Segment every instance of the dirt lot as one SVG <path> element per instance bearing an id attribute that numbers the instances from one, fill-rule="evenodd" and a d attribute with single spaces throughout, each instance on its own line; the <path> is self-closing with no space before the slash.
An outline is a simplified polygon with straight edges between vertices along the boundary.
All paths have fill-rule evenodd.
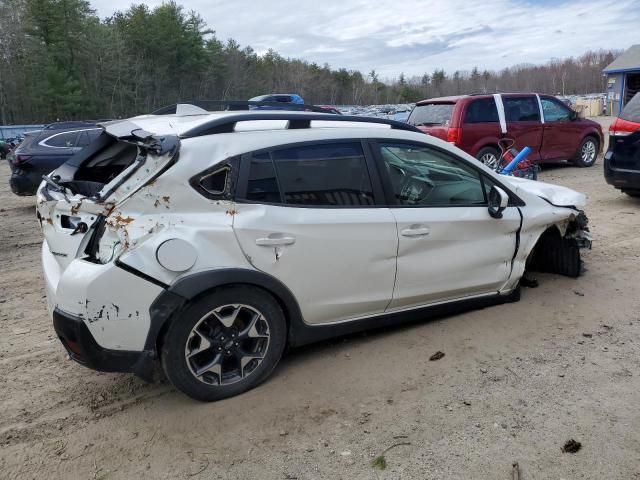
<path id="1" fill-rule="evenodd" d="M 555 167 L 544 170 L 541 178 L 587 192 L 595 248 L 584 256 L 589 271 L 578 280 L 539 274 L 539 288 L 525 289 L 520 302 L 316 345 L 290 353 L 267 384 L 242 396 L 213 404 L 196 403 L 165 384 L 148 385 L 133 376 L 95 373 L 69 361 L 47 318 L 39 263 L 40 235 L 34 213 L 33 198 L 14 197 L 7 187 L 8 167 L 3 161 L 0 172 L 0 478 L 52 478 L 124 479 L 137 478 L 248 479 L 511 479 L 512 462 L 519 462 L 523 479 L 640 479 L 640 201 L 625 197 L 603 182 L 601 161 L 593 168 Z M 396 443 L 405 443 L 386 452 L 387 469 L 378 471 L 370 465 L 371 459 Z M 576 454 L 561 452 L 562 445 L 571 437 L 583 444 Z M 440 349 L 446 356 L 431 363 L 428 357 Z"/>

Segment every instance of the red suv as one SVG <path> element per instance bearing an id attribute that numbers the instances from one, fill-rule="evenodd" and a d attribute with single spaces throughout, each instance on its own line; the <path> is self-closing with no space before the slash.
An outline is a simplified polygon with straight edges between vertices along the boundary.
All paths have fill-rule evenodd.
<path id="1" fill-rule="evenodd" d="M 408 122 L 429 134 L 450 142 L 486 164 L 495 165 L 500 155 L 499 141 L 504 138 L 513 139 L 515 148 L 521 149 L 526 146 L 532 148 L 531 160 L 542 163 L 569 160 L 579 167 L 589 167 L 594 165 L 603 144 L 603 133 L 600 125 L 593 121 L 581 118 L 561 101 L 552 96 L 529 93 L 480 94 L 435 98 L 418 102 L 408 118 Z"/>

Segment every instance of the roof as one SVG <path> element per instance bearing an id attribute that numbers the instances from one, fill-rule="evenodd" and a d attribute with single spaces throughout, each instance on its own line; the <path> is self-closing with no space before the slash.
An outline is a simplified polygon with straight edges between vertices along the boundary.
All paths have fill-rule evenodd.
<path id="1" fill-rule="evenodd" d="M 458 95 L 456 96 L 436 97 L 423 100 L 416 103 L 416 105 L 419 105 L 431 103 L 454 103 L 463 98 L 470 95 Z"/>
<path id="2" fill-rule="evenodd" d="M 391 128 L 392 124 L 397 128 L 415 129 L 406 124 L 375 118 L 339 116 L 328 113 L 316 113 L 292 111 L 284 111 L 252 110 L 250 111 L 226 111 L 206 113 L 189 114 L 143 115 L 123 120 L 110 121 L 101 124 L 112 136 L 123 137 L 130 135 L 131 131 L 140 129 L 156 135 L 160 135 L 197 136 L 193 133 L 202 130 L 206 134 L 205 130 L 210 126 L 217 126 L 225 121 L 227 116 L 229 123 L 239 122 L 234 131 L 279 130 L 287 129 L 290 121 L 309 121 L 312 127 L 317 128 L 329 127 L 371 128 Z"/>
<path id="3" fill-rule="evenodd" d="M 632 46 L 617 58 L 603 70 L 603 73 L 614 73 L 637 70 L 640 71 L 640 43 Z"/>

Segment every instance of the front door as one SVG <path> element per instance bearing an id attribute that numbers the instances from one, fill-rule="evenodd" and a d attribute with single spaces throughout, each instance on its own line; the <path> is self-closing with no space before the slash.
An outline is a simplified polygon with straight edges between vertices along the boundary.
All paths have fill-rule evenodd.
<path id="1" fill-rule="evenodd" d="M 541 101 L 544 117 L 544 128 L 542 152 L 542 156 L 543 160 L 567 160 L 572 158 L 578 149 L 579 144 L 582 139 L 582 127 L 577 123 L 572 121 L 572 114 L 570 109 L 557 99 L 549 97 L 541 97 Z"/>
<path id="2" fill-rule="evenodd" d="M 391 300 L 396 270 L 397 235 L 394 217 L 388 208 L 376 206 L 376 198 L 381 197 L 381 186 L 374 187 L 369 172 L 372 167 L 365 158 L 360 140 L 334 143 L 304 144 L 244 156 L 238 186 L 238 200 L 233 227 L 241 247 L 252 266 L 277 278 L 291 290 L 300 305 L 305 322 L 315 324 L 351 319 L 383 312 Z"/>
<path id="3" fill-rule="evenodd" d="M 386 189 L 391 194 L 387 200 L 395 204 L 392 212 L 396 220 L 399 240 L 396 283 L 389 310 L 396 310 L 499 291 L 509 278 L 511 271 L 511 263 L 516 247 L 516 236 L 520 226 L 520 217 L 517 207 L 511 206 L 504 211 L 501 219 L 490 218 L 487 207 L 487 194 L 493 184 L 491 179 L 462 159 L 448 152 L 424 145 L 379 141 L 375 147 Z"/>

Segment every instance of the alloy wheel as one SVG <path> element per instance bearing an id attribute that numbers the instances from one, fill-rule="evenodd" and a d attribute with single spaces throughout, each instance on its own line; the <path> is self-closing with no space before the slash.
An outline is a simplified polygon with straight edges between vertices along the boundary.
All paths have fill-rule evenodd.
<path id="1" fill-rule="evenodd" d="M 492 153 L 486 152 L 488 153 L 484 153 L 480 158 L 480 161 L 485 165 L 490 168 L 495 170 L 497 168 L 498 164 L 498 159 L 496 155 Z"/>
<path id="2" fill-rule="evenodd" d="M 591 140 L 587 140 L 583 145 L 581 151 L 581 159 L 584 164 L 590 164 L 594 162 L 597 154 L 595 142 Z"/>
<path id="3" fill-rule="evenodd" d="M 231 304 L 218 307 L 203 316 L 195 325 L 188 336 L 185 348 L 185 358 L 190 371 L 201 382 L 211 385 L 226 385 L 238 382 L 250 375 L 260 365 L 269 347 L 270 335 L 268 323 L 262 313 L 253 307 L 242 304 Z"/>

